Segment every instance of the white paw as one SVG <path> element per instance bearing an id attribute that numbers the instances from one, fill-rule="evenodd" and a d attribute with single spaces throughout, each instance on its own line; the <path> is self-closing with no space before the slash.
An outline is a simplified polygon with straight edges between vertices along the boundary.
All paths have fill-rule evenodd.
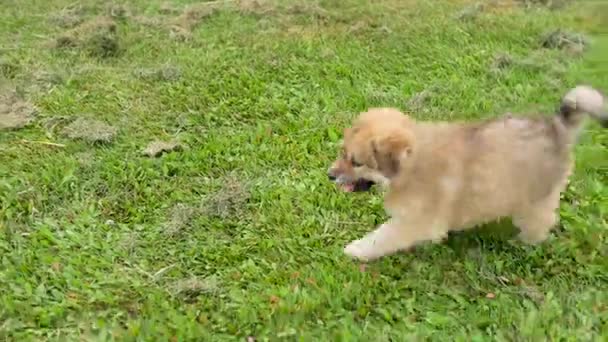
<path id="1" fill-rule="evenodd" d="M 362 261 L 368 261 L 374 258 L 371 252 L 370 247 L 364 240 L 355 240 L 347 245 L 344 249 L 344 253 L 349 256 L 355 259 Z"/>

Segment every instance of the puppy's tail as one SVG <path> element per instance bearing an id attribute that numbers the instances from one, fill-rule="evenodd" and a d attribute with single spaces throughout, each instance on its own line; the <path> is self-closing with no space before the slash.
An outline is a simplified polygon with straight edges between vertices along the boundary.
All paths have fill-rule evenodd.
<path id="1" fill-rule="evenodd" d="M 558 117 L 568 130 L 579 130 L 587 115 L 597 120 L 604 128 L 608 128 L 608 111 L 606 108 L 606 100 L 602 94 L 597 90 L 589 86 L 580 85 L 570 90 L 562 99 Z"/>

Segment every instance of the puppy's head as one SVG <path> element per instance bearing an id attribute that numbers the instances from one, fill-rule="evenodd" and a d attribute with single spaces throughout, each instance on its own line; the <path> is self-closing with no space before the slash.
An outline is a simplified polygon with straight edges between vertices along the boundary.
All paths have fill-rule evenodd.
<path id="1" fill-rule="evenodd" d="M 328 177 L 342 188 L 345 192 L 368 191 L 374 183 L 380 183 L 387 185 L 392 177 L 398 173 L 402 164 L 412 151 L 414 142 L 413 134 L 411 130 L 413 123 L 407 116 L 395 109 L 385 108 L 375 108 L 361 114 L 355 121 L 353 126 L 344 130 L 344 139 L 339 157 L 328 170 Z"/>

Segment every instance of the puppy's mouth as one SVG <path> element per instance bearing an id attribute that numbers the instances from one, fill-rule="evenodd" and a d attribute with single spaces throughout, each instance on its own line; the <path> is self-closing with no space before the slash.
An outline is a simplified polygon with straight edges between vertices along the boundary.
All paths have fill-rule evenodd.
<path id="1" fill-rule="evenodd" d="M 372 181 L 364 179 L 359 179 L 359 180 L 352 182 L 348 182 L 340 183 L 339 185 L 341 189 L 345 192 L 360 192 L 369 191 L 370 189 L 375 183 Z"/>

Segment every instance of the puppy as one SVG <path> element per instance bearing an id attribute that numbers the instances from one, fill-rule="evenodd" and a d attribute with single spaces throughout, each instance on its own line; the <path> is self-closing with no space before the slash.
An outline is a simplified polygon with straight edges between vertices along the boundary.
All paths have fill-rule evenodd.
<path id="1" fill-rule="evenodd" d="M 587 86 L 579 86 L 566 93 L 555 116 L 517 117 L 509 114 L 496 119 L 473 123 L 418 122 L 395 109 L 387 108 L 375 108 L 361 114 L 350 128 L 346 128 L 340 156 L 329 169 L 328 177 L 347 192 L 368 190 L 375 182 L 387 186 L 384 205 L 390 219 L 366 236 L 347 245 L 344 250 L 347 255 L 363 261 L 373 260 L 427 241 L 437 242 L 445 239 L 449 231 L 464 230 L 505 217 L 510 217 L 520 230 L 519 238 L 527 243 L 534 244 L 545 240 L 558 219 L 556 211 L 559 205 L 560 193 L 565 187 L 573 166 L 572 150 L 587 113 L 597 119 L 607 128 L 608 124 L 604 97 L 596 90 Z"/>

